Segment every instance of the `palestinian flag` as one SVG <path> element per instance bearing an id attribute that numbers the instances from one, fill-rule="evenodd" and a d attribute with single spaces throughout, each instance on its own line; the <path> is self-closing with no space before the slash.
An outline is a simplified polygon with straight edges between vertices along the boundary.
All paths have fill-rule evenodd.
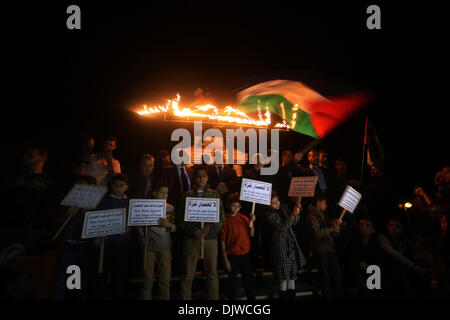
<path id="1" fill-rule="evenodd" d="M 267 112 L 266 110 L 279 116 L 283 122 L 287 124 L 292 130 L 309 136 L 315 138 L 322 138 L 340 124 L 350 117 L 365 105 L 369 100 L 369 95 L 365 93 L 360 92 L 338 96 L 326 97 L 300 82 L 287 80 L 272 80 L 257 84 L 238 93 L 238 105 L 239 109 L 247 113 Z"/>

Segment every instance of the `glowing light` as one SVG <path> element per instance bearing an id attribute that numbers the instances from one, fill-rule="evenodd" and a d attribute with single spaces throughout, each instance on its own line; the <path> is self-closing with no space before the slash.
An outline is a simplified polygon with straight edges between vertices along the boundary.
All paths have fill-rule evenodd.
<path id="1" fill-rule="evenodd" d="M 412 207 L 412 203 L 408 202 L 407 201 L 404 205 L 405 208 L 411 208 Z"/>
<path id="2" fill-rule="evenodd" d="M 169 112 L 177 117 L 202 118 L 232 124 L 232 123 L 260 127 L 267 127 L 271 125 L 271 114 L 267 105 L 265 108 L 266 110 L 263 115 L 261 111 L 260 105 L 258 105 L 258 119 L 254 119 L 242 111 L 231 106 L 227 106 L 223 109 L 219 109 L 218 107 L 209 104 L 191 107 L 180 107 L 181 96 L 177 94 L 176 98 L 167 101 L 166 105 L 153 106 L 143 105 L 141 110 L 135 111 L 142 116 L 152 116 L 156 114 L 165 113 Z M 274 124 L 275 128 L 289 129 L 290 128 L 284 119 L 281 123 Z"/>

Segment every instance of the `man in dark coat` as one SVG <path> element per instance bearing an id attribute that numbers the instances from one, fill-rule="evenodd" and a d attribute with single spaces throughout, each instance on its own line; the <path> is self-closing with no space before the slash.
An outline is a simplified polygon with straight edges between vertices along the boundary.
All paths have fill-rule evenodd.
<path id="1" fill-rule="evenodd" d="M 189 191 L 193 184 L 192 170 L 183 164 L 179 165 L 174 165 L 167 168 L 163 168 L 161 177 L 166 181 L 169 186 L 169 194 L 167 202 L 171 204 L 175 207 L 177 211 L 179 210 L 178 206 L 182 197 L 185 192 Z"/>
<path id="2" fill-rule="evenodd" d="M 139 160 L 139 170 L 132 175 L 130 182 L 130 186 L 127 193 L 130 199 L 150 199 L 151 197 L 153 185 L 155 181 L 154 175 L 155 161 L 154 157 L 150 154 L 143 154 Z M 130 270 L 133 275 L 140 275 L 142 271 L 143 259 L 141 252 L 140 241 L 138 233 L 135 228 L 133 229 L 130 249 L 131 253 Z"/>
<path id="3" fill-rule="evenodd" d="M 142 199 L 148 199 L 151 197 L 153 178 L 153 173 L 155 165 L 154 157 L 150 154 L 144 154 L 140 157 L 139 164 L 139 169 L 132 177 L 130 183 L 130 187 L 128 191 L 129 198 Z"/>
<path id="4" fill-rule="evenodd" d="M 175 207 L 177 217 L 184 216 L 184 208 L 181 207 L 183 195 L 193 187 L 193 177 L 192 170 L 183 164 L 180 165 L 175 165 L 162 169 L 162 176 L 169 186 L 169 193 L 167 202 Z M 178 228 L 174 236 L 173 243 L 172 276 L 181 276 L 181 263 L 183 234 L 180 228 Z"/>
<path id="5" fill-rule="evenodd" d="M 209 179 L 208 182 L 211 188 L 216 190 L 222 195 L 229 193 L 239 192 L 240 180 L 237 175 L 232 165 L 221 165 L 216 163 L 207 166 L 207 170 Z"/>

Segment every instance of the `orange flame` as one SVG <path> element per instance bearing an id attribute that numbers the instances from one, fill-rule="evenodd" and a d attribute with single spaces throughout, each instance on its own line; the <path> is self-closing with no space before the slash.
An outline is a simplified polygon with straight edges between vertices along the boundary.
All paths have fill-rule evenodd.
<path id="1" fill-rule="evenodd" d="M 208 104 L 192 107 L 180 107 L 180 102 L 181 98 L 179 94 L 177 94 L 176 98 L 167 101 L 166 105 L 152 106 L 143 105 L 143 108 L 136 112 L 140 115 L 145 116 L 150 116 L 156 114 L 165 113 L 170 111 L 175 117 L 205 118 L 222 122 L 253 126 L 258 127 L 267 127 L 271 125 L 271 112 L 268 110 L 262 115 L 260 111 L 258 112 L 259 120 L 253 119 L 245 113 L 231 106 L 227 106 L 222 110 L 213 105 Z M 284 120 L 281 123 L 277 123 L 273 126 L 276 128 L 289 129 L 289 126 Z"/>

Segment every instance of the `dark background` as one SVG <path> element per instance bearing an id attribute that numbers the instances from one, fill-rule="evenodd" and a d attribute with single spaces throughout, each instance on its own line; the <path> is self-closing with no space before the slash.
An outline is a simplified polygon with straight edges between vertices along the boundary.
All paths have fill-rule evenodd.
<path id="1" fill-rule="evenodd" d="M 97 144 L 104 135 L 116 135 L 120 141 L 116 155 L 126 172 L 131 172 L 138 156 L 144 152 L 156 153 L 161 148 L 170 149 L 170 134 L 179 124 L 158 122 L 138 117 L 131 110 L 144 104 L 159 104 L 179 93 L 190 103 L 194 89 L 200 87 L 210 91 L 218 106 L 235 105 L 235 93 L 262 75 L 289 72 L 306 81 L 312 74 L 338 82 L 349 83 L 358 88 L 371 88 L 377 98 L 366 108 L 328 136 L 320 145 L 329 151 L 331 161 L 342 156 L 349 162 L 351 172 L 359 176 L 365 116 L 368 115 L 378 132 L 386 153 L 386 171 L 398 187 L 400 197 L 411 196 L 414 185 L 423 185 L 433 194 L 433 176 L 447 164 L 448 130 L 446 87 L 445 42 L 443 7 L 424 5 L 362 2 L 358 4 L 328 4 L 324 2 L 313 5 L 303 3 L 225 2 L 210 3 L 197 1 L 156 3 L 144 5 L 138 2 L 62 1 L 58 3 L 21 3 L 2 7 L 4 68 L 3 143 L 2 167 L 7 170 L 16 166 L 26 145 L 37 141 L 50 149 L 50 159 L 45 170 L 54 176 L 66 172 L 76 139 L 83 132 L 94 134 Z M 302 149 L 311 139 L 295 132 L 281 132 L 281 148 Z M 377 3 L 381 9 L 382 30 L 367 30 L 366 25 L 366 7 Z M 67 30 L 66 25 L 66 7 L 75 3 L 81 7 L 81 30 Z M 190 130 L 193 125 L 183 125 Z"/>

